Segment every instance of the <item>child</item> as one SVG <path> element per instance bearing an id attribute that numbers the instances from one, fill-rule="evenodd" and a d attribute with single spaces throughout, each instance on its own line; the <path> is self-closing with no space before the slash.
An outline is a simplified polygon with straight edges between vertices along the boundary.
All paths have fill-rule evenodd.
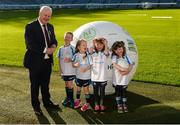
<path id="1" fill-rule="evenodd" d="M 89 93 L 89 85 L 91 81 L 91 75 L 90 68 L 91 70 L 92 61 L 90 56 L 87 52 L 87 42 L 85 40 L 81 39 L 80 41 L 79 39 L 76 45 L 75 51 L 76 53 L 73 58 L 73 66 L 76 67 L 76 80 L 77 90 L 75 104 L 74 108 L 79 108 L 81 100 L 80 101 L 81 88 L 83 87 L 84 92 L 86 100 L 86 102 L 81 108 L 82 111 L 85 111 L 89 109 L 90 94 Z"/>
<path id="2" fill-rule="evenodd" d="M 92 64 L 93 64 L 91 72 L 91 79 L 93 83 L 94 94 L 95 104 L 94 110 L 95 112 L 99 111 L 104 112 L 105 108 L 104 105 L 105 87 L 107 84 L 107 78 L 105 74 L 106 74 L 107 70 L 107 56 L 109 56 L 109 53 L 107 45 L 107 41 L 103 38 L 93 39 L 94 45 L 94 53 L 92 55 Z M 100 90 L 100 94 L 99 96 L 99 92 Z"/>
<path id="3" fill-rule="evenodd" d="M 112 57 L 113 71 L 113 84 L 115 85 L 116 99 L 118 111 L 118 113 L 128 112 L 127 104 L 126 91 L 128 84 L 128 76 L 127 78 L 128 73 L 132 70 L 133 64 L 129 57 L 128 57 L 126 53 L 126 49 L 123 41 L 116 41 L 112 46 Z M 125 68 L 120 65 L 120 61 L 122 60 L 127 63 L 127 67 Z"/>
<path id="4" fill-rule="evenodd" d="M 62 78 L 65 82 L 65 86 L 66 96 L 65 100 L 62 101 L 62 105 L 67 106 L 69 103 L 71 108 L 74 108 L 73 90 L 73 81 L 75 77 L 75 70 L 73 66 L 72 68 L 72 62 L 71 60 L 75 52 L 75 48 L 69 43 L 73 40 L 73 33 L 71 32 L 66 32 L 64 36 L 64 40 L 65 44 L 59 48 L 59 50 L 57 54 L 57 56 L 59 60 L 59 68 L 60 74 L 62 77 Z"/>

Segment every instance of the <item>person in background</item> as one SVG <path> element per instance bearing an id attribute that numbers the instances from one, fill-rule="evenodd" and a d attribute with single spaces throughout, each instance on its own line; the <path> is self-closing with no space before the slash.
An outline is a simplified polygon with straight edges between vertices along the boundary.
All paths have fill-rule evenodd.
<path id="1" fill-rule="evenodd" d="M 59 66 L 59 70 L 60 74 L 62 77 L 62 78 L 65 82 L 65 86 L 66 98 L 63 100 L 62 105 L 66 106 L 70 104 L 70 107 L 73 108 L 74 108 L 74 104 L 73 91 L 73 81 L 75 78 L 75 70 L 73 66 L 72 65 L 72 58 L 75 53 L 75 49 L 70 43 L 73 39 L 73 33 L 71 32 L 66 32 L 64 36 L 64 42 L 65 42 L 63 46 L 60 47 L 57 54 Z"/>
<path id="2" fill-rule="evenodd" d="M 36 115 L 43 115 L 42 111 L 40 107 L 40 102 L 38 98 L 39 94 L 39 89 L 41 89 L 42 99 L 43 103 L 46 108 L 51 108 L 56 109 L 60 107 L 58 105 L 53 103 L 50 99 L 49 85 L 50 81 L 50 77 L 52 69 L 53 59 L 53 54 L 57 46 L 57 41 L 55 37 L 54 28 L 50 23 L 48 23 L 51 17 L 52 13 L 52 9 L 48 6 L 42 6 L 39 11 L 39 16 L 37 20 L 33 21 L 26 25 L 25 30 L 25 34 L 26 52 L 24 58 L 24 66 L 29 69 L 29 76 L 31 84 L 30 89 L 31 87 L 31 103 L 34 111 Z"/>

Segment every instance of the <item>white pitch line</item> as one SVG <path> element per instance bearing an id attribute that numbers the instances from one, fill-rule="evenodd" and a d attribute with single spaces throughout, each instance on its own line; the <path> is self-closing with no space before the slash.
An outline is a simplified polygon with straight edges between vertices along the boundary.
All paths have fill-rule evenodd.
<path id="1" fill-rule="evenodd" d="M 128 16 L 147 16 L 147 14 L 128 14 Z"/>
<path id="2" fill-rule="evenodd" d="M 151 18 L 156 19 L 170 19 L 174 17 L 170 16 L 151 16 Z"/>

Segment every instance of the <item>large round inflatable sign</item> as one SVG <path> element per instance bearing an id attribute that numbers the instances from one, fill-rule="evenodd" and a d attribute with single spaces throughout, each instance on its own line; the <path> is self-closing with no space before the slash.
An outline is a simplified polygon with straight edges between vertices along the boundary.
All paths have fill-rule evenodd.
<path id="1" fill-rule="evenodd" d="M 81 39 L 85 39 L 87 41 L 88 47 L 92 47 L 93 45 L 92 39 L 102 37 L 108 40 L 108 47 L 111 48 L 111 47 L 115 41 L 124 41 L 127 55 L 129 56 L 133 63 L 133 68 L 127 77 L 128 77 L 128 81 L 129 83 L 135 73 L 138 62 L 138 57 L 137 48 L 135 43 L 131 36 L 121 27 L 111 22 L 103 21 L 94 21 L 96 22 L 91 22 L 83 25 L 76 30 L 74 32 L 74 38 L 71 45 L 76 46 L 77 40 Z M 105 90 L 106 94 L 112 94 L 114 91 L 114 89 L 112 85 L 112 74 L 113 68 L 111 60 L 111 56 L 109 56 L 107 60 L 108 64 L 107 68 L 108 70 L 107 75 L 108 79 L 108 83 Z M 92 92 L 92 87 L 90 87 L 90 91 Z"/>

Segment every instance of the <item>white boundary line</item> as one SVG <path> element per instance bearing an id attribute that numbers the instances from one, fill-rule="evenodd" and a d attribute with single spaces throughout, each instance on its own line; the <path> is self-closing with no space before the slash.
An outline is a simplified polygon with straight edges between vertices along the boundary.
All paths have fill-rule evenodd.
<path id="1" fill-rule="evenodd" d="M 171 16 L 151 16 L 152 19 L 170 19 L 174 17 Z"/>

